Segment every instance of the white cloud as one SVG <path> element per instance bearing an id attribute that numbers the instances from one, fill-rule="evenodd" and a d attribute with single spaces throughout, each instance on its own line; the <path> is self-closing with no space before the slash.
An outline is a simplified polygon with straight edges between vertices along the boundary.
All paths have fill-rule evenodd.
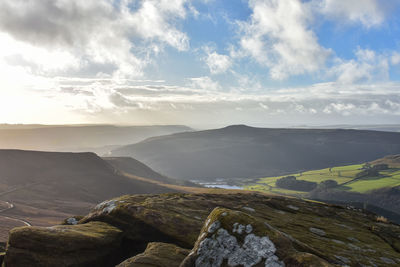
<path id="1" fill-rule="evenodd" d="M 317 1 L 319 9 L 323 14 L 328 16 L 341 22 L 348 23 L 360 23 L 368 28 L 381 25 L 385 18 L 385 12 L 384 8 L 385 4 L 383 1 L 375 0 L 361 0 L 363 1 L 355 0 L 324 0 L 321 2 Z"/>
<path id="2" fill-rule="evenodd" d="M 250 0 L 249 5 L 253 12 L 248 22 L 239 22 L 242 35 L 240 39 L 240 46 L 242 51 L 239 55 L 248 55 L 261 64 L 269 67 L 270 76 L 274 79 L 281 80 L 293 75 L 309 74 L 319 71 L 324 65 L 331 51 L 319 45 L 316 35 L 310 28 L 311 21 L 313 16 L 310 6 L 303 3 L 299 0 L 289 0 L 285 1 L 273 0 Z"/>
<path id="3" fill-rule="evenodd" d="M 396 52 L 395 51 L 392 55 L 391 59 L 391 63 L 392 65 L 396 65 L 400 64 L 400 53 Z"/>
<path id="4" fill-rule="evenodd" d="M 30 73 L 34 75 L 42 75 L 46 76 L 79 74 L 85 76 L 112 75 L 116 78 L 134 77 L 142 75 L 144 67 L 151 62 L 151 56 L 160 52 L 166 44 L 181 51 L 189 48 L 189 39 L 186 34 L 179 30 L 177 24 L 187 16 L 187 0 L 177 0 L 173 1 L 161 0 L 122 1 L 112 0 L 45 0 L 41 1 L 27 0 L 5 0 L 0 2 L 0 37 L 2 41 L 0 45 L 0 60 L 3 64 L 27 66 Z"/>
<path id="5" fill-rule="evenodd" d="M 389 76 L 389 60 L 387 56 L 379 54 L 371 50 L 358 48 L 355 52 L 356 59 L 346 60 L 336 59 L 336 64 L 332 67 L 328 73 L 336 77 L 339 82 L 346 83 L 350 83 L 381 80 L 388 80 Z"/>
<path id="6" fill-rule="evenodd" d="M 324 108 L 323 112 L 329 114 L 333 113 L 331 112 L 336 112 L 346 116 L 350 115 L 351 113 L 356 107 L 355 105 L 351 103 L 347 104 L 339 103 L 332 103 L 330 104 Z"/>
<path id="7" fill-rule="evenodd" d="M 218 82 L 214 81 L 209 77 L 208 76 L 205 76 L 201 77 L 189 78 L 190 84 L 189 84 L 192 88 L 197 89 L 201 89 L 211 91 L 215 91 L 221 89 L 221 87 Z"/>
<path id="8" fill-rule="evenodd" d="M 232 62 L 231 58 L 227 55 L 218 54 L 218 53 L 209 47 L 205 47 L 204 50 L 206 54 L 206 56 L 204 60 L 207 65 L 209 69 L 211 74 L 220 74 L 225 72 L 232 66 Z"/>
<path id="9" fill-rule="evenodd" d="M 132 14 L 132 12 L 128 5 L 124 6 L 122 10 L 123 18 L 126 19 L 127 24 L 130 28 L 127 30 L 133 30 L 142 37 L 147 39 L 156 38 L 180 50 L 187 50 L 189 46 L 189 40 L 186 34 L 177 29 L 174 25 L 174 21 L 185 18 L 187 14 L 187 8 L 185 4 L 189 1 L 186 0 L 145 0 L 141 2 L 141 6 L 137 11 Z"/>

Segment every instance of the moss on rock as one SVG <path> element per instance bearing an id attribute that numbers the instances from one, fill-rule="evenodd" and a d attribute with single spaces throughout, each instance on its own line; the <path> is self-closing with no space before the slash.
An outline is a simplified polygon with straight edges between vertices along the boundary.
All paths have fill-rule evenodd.
<path id="1" fill-rule="evenodd" d="M 235 237 L 239 245 L 243 245 L 246 241 L 244 236 L 248 231 L 258 237 L 246 242 L 260 241 L 268 243 L 266 239 L 262 239 L 265 233 L 276 248 L 275 257 L 286 262 L 303 262 L 303 266 L 315 266 L 322 259 L 331 264 L 354 266 L 398 266 L 400 262 L 399 244 L 400 226 L 377 222 L 375 215 L 355 210 L 349 210 L 339 206 L 307 201 L 299 199 L 251 193 L 213 194 L 193 194 L 173 193 L 175 194 L 123 196 L 101 203 L 75 225 L 56 226 L 51 228 L 30 227 L 17 228 L 11 232 L 6 258 L 25 263 L 11 266 L 79 266 L 86 259 L 90 262 L 96 255 L 101 262 L 97 266 L 113 266 L 117 263 L 143 252 L 149 242 L 161 242 L 173 244 L 183 248 L 192 249 L 197 240 L 207 218 L 216 207 L 229 210 L 234 213 L 239 210 L 243 219 L 237 218 L 236 225 L 225 226 L 229 235 Z M 287 261 L 280 253 L 282 247 L 288 247 L 294 253 Z M 220 217 L 223 213 L 219 214 L 214 212 L 212 216 Z M 212 227 L 217 229 L 221 227 L 216 224 Z M 102 234 L 102 225 L 106 230 Z"/>
<path id="2" fill-rule="evenodd" d="M 204 225 L 193 249 L 190 254 L 182 263 L 180 267 L 231 266 L 273 266 L 277 267 L 292 266 L 301 266 L 312 261 L 316 264 L 315 266 L 327 267 L 332 265 L 319 257 L 302 251 L 298 251 L 294 246 L 295 240 L 289 238 L 278 230 L 272 228 L 265 224 L 264 220 L 254 217 L 239 211 L 235 211 L 221 208 L 216 208 L 209 216 Z M 309 254 L 309 258 L 304 256 Z"/>
<path id="3" fill-rule="evenodd" d="M 78 225 L 61 225 L 50 227 L 22 227 L 11 229 L 5 259 L 5 266 L 10 267 L 28 266 L 32 267 L 39 266 L 108 266 L 118 261 L 118 249 L 121 243 L 122 233 L 119 229 L 102 222 L 90 222 L 90 223 Z"/>
<path id="4" fill-rule="evenodd" d="M 381 257 L 391 259 L 396 263 L 400 262 L 400 255 L 396 248 L 398 240 L 398 234 L 391 239 L 382 237 L 382 232 L 372 231 L 382 224 L 375 221 L 375 215 L 359 211 L 346 209 L 341 206 L 308 201 L 299 199 L 265 195 L 256 193 L 208 194 L 194 194 L 172 193 L 159 195 L 141 195 L 125 196 L 114 199 L 116 205 L 111 212 L 107 212 L 102 209 L 95 209 L 79 222 L 101 221 L 106 222 L 121 229 L 130 240 L 135 240 L 136 244 L 141 244 L 137 251 L 143 251 L 148 242 L 160 242 L 173 243 L 185 248 L 192 249 L 198 237 L 204 222 L 214 208 L 218 207 L 241 211 L 265 222 L 272 228 L 278 230 L 288 238 L 297 241 L 292 243 L 298 251 L 305 251 L 333 263 L 354 266 L 358 264 L 371 265 L 388 265 Z M 396 225 L 385 224 L 385 228 L 389 225 L 392 232 L 400 231 L 400 227 Z M 321 236 L 311 232 L 310 228 L 318 229 L 325 234 Z M 348 258 L 348 262 L 340 260 Z"/>
<path id="5" fill-rule="evenodd" d="M 162 243 L 158 242 L 152 242 L 147 245 L 146 251 L 126 260 L 115 267 L 175 267 L 179 267 L 180 264 L 189 253 L 189 250 L 181 248 L 173 244 Z"/>

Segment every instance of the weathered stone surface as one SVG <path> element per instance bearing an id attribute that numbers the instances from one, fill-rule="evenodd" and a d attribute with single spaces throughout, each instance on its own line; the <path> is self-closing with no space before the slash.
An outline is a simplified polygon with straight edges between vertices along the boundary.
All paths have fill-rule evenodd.
<path id="1" fill-rule="evenodd" d="M 269 240 L 275 245 L 277 259 L 293 266 L 299 262 L 309 262 L 303 266 L 317 266 L 322 259 L 331 264 L 342 266 L 390 266 L 391 262 L 395 262 L 394 266 L 400 264 L 400 254 L 398 250 L 400 226 L 378 222 L 375 216 L 337 206 L 302 200 L 254 193 L 208 194 L 177 194 L 123 196 L 99 204 L 91 213 L 74 225 L 57 226 L 52 228 L 20 228 L 12 232 L 6 258 L 17 261 L 22 264 L 9 266 L 79 266 L 85 259 L 89 262 L 97 256 L 100 263 L 94 266 L 113 266 L 144 251 L 149 242 L 161 242 L 173 244 L 183 248 L 192 249 L 208 216 L 214 208 L 219 207 L 247 214 L 266 227 L 268 234 L 279 233 L 280 238 L 268 235 Z M 226 233 L 237 238 L 242 246 L 246 240 L 238 239 L 238 235 L 255 234 L 247 242 L 253 244 L 252 240 L 259 240 L 258 244 L 270 244 L 256 231 L 257 227 L 240 222 Z M 295 253 L 289 258 L 282 258 L 280 248 L 288 245 Z M 101 225 L 114 231 L 105 230 L 91 237 L 96 225 Z M 321 230 L 324 235 L 318 235 L 309 230 L 313 228 Z M 218 224 L 214 224 L 209 231 L 218 231 Z M 70 236 L 71 229 L 75 229 L 79 233 Z M 270 256 L 271 265 L 275 258 Z"/>
<path id="2" fill-rule="evenodd" d="M 74 225 L 78 224 L 79 220 L 80 220 L 84 217 L 82 216 L 74 216 L 67 218 L 60 224 L 65 225 Z"/>
<path id="3" fill-rule="evenodd" d="M 376 224 L 375 224 L 371 227 L 371 231 L 376 234 L 384 240 L 395 250 L 400 253 L 400 227 L 395 226 L 390 224 L 378 223 Z"/>
<path id="4" fill-rule="evenodd" d="M 173 244 L 162 243 L 158 242 L 152 242 L 148 244 L 145 252 L 128 259 L 116 266 L 117 267 L 178 267 L 180 264 L 189 253 L 189 250 L 181 248 Z"/>
<path id="5" fill-rule="evenodd" d="M 314 266 L 327 267 L 332 265 L 315 255 L 302 251 L 297 250 L 302 246 L 302 244 L 266 224 L 263 219 L 258 219 L 242 212 L 220 208 L 216 208 L 209 216 L 205 223 L 193 249 L 187 258 L 182 262 L 181 267 L 207 267 L 230 266 L 244 266 L 248 267 L 257 266 L 269 266 L 273 267 L 296 266 Z M 313 263 L 313 265 L 305 265 L 305 263 Z M 303 249 L 307 250 L 308 248 L 304 246 Z"/>
<path id="6" fill-rule="evenodd" d="M 77 267 L 82 266 L 110 266 L 120 260 L 118 258 L 119 254 L 118 250 L 121 241 L 122 233 L 119 229 L 102 222 L 90 222 L 90 223 L 78 225 L 62 225 L 50 227 L 21 227 L 11 230 L 8 244 L 4 261 L 7 267 L 29 267 L 55 266 L 59 267 L 64 266 L 72 266 Z"/>
<path id="7" fill-rule="evenodd" d="M 301 250 L 324 259 L 330 263 L 354 266 L 358 264 L 369 266 L 374 264 L 383 266 L 388 265 L 380 257 L 391 259 L 397 263 L 400 258 L 400 254 L 395 248 L 399 239 L 397 235 L 381 237 L 383 232 L 372 230 L 389 226 L 392 232 L 400 231 L 400 226 L 378 223 L 373 215 L 346 209 L 339 206 L 276 196 L 269 196 L 255 193 L 211 194 L 188 194 L 177 193 L 173 194 L 124 196 L 101 204 L 79 222 L 101 221 L 106 222 L 123 230 L 127 239 L 134 240 L 139 252 L 144 251 L 148 242 L 156 241 L 176 244 L 184 248 L 192 249 L 197 239 L 204 222 L 215 206 L 244 212 L 258 219 L 264 220 L 270 227 L 283 233 L 288 237 L 301 243 L 303 249 L 306 245 L 309 250 Z M 311 232 L 310 228 L 321 229 L 325 235 L 321 236 Z M 350 241 L 348 237 L 354 237 L 355 233 L 358 241 Z M 345 263 L 341 258 L 349 260 Z"/>

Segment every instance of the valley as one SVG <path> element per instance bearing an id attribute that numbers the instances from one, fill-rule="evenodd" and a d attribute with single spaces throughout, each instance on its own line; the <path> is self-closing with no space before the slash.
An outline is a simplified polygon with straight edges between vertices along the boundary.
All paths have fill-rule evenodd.
<path id="1" fill-rule="evenodd" d="M 287 205 L 278 209 L 277 215 L 270 218 L 276 226 L 293 234 L 310 245 L 316 240 L 304 233 L 294 234 L 290 227 L 280 221 L 289 216 L 284 214 L 296 212 L 301 200 L 310 203 L 331 203 L 326 208 L 334 207 L 363 213 L 372 221 L 400 223 L 400 155 L 389 155 L 385 153 L 400 151 L 399 133 L 344 130 L 260 129 L 244 126 L 232 126 L 227 128 L 205 131 L 189 132 L 152 137 L 128 147 L 129 151 L 148 156 L 143 159 L 160 161 L 162 165 L 154 164 L 158 169 L 129 155 L 118 155 L 125 149 L 115 151 L 105 157 L 101 157 L 91 152 L 51 152 L 10 149 L 0 149 L 0 245 L 4 244 L 19 229 L 44 233 L 49 229 L 68 228 L 69 221 L 78 224 L 79 232 L 91 231 L 92 223 L 82 220 L 83 216 L 92 216 L 97 207 L 111 203 L 117 198 L 122 203 L 131 197 L 156 199 L 170 196 L 180 203 L 191 197 L 210 210 L 203 198 L 218 199 L 232 199 L 233 205 L 224 204 L 228 207 L 252 213 L 254 208 L 243 204 L 245 200 L 255 198 L 253 205 L 258 205 L 257 198 L 264 198 L 275 205 Z M 304 226 L 315 220 L 333 221 L 329 214 L 324 212 L 317 216 L 312 212 L 296 219 Z M 159 171 L 160 167 L 182 174 L 191 172 L 190 176 L 171 176 Z M 164 234 L 156 235 L 152 241 L 170 240 L 168 231 Z M 124 257 L 145 249 L 144 242 L 137 251 L 127 253 Z M 255 175 L 256 173 L 278 174 L 274 176 Z M 326 258 L 335 263 L 335 254 Z M 233 204 L 240 198 L 241 208 Z M 289 187 L 281 183 L 281 179 L 286 179 Z M 334 223 L 341 224 L 345 218 L 340 218 Z M 354 213 L 348 222 L 357 220 Z M 298 204 L 281 204 L 290 200 Z M 159 210 L 153 210 L 148 214 L 158 214 Z M 297 136 L 296 141 L 288 142 L 293 136 Z M 338 231 L 325 227 L 323 231 Z M 313 166 L 324 166 L 320 169 L 313 169 Z M 171 220 L 179 220 L 184 214 Z M 28 248 L 27 255 L 34 252 Z M 386 157 L 371 157 L 379 154 Z M 240 174 L 232 175 L 236 170 Z M 114 255 L 120 260 L 121 255 Z M 183 161 L 176 165 L 178 159 Z M 334 240 L 341 239 L 335 235 Z M 372 260 L 379 261 L 379 257 Z"/>

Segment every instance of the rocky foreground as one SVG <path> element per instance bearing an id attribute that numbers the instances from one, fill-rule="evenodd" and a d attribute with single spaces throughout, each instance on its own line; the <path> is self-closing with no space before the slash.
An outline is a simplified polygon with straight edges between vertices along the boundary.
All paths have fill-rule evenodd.
<path id="1" fill-rule="evenodd" d="M 5 267 L 36 266 L 101 266 L 136 267 L 247 266 L 266 266 L 270 267 L 295 266 L 400 266 L 400 226 L 388 223 L 372 214 L 348 208 L 290 198 L 257 194 L 189 194 L 176 193 L 157 195 L 138 195 L 126 196 L 106 201 L 98 205 L 84 218 L 68 218 L 64 224 L 51 227 L 26 227 L 14 228 L 10 233 L 3 264 Z"/>

